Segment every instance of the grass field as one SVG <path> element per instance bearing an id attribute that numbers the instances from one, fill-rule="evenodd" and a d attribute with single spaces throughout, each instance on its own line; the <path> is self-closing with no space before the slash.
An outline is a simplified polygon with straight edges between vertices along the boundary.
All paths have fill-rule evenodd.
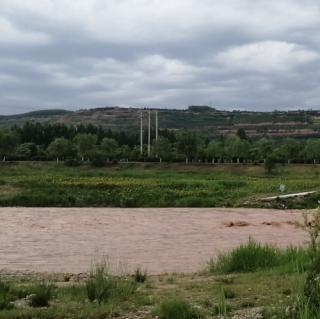
<path id="1" fill-rule="evenodd" d="M 270 203 L 262 203 L 256 199 L 269 195 L 280 195 L 278 189 L 281 182 L 287 186 L 287 193 L 300 192 L 320 189 L 320 166 L 306 165 L 295 165 L 279 166 L 273 175 L 267 174 L 262 166 L 222 165 L 215 166 L 207 165 L 185 165 L 127 164 L 117 165 L 101 168 L 95 168 L 85 165 L 78 167 L 67 167 L 62 164 L 50 163 L 2 163 L 0 167 L 0 206 L 43 206 L 84 207 L 88 206 L 113 207 L 237 207 L 252 207 L 299 208 L 314 208 L 320 198 L 319 194 L 312 195 L 305 200 L 277 201 Z"/>
<path id="2" fill-rule="evenodd" d="M 299 264 L 306 266 L 310 261 L 306 251 L 294 254 L 289 251 L 278 252 L 269 247 L 269 252 L 265 252 L 266 248 L 262 248 L 264 252 L 257 257 L 250 256 L 260 260 L 260 265 L 273 253 L 283 257 L 289 254 L 293 258 L 280 265 L 268 263 L 268 268 L 251 268 L 241 272 L 237 271 L 237 264 L 233 273 L 228 272 L 230 261 L 216 273 L 207 269 L 200 273 L 188 274 L 169 274 L 141 277 L 141 273 L 132 276 L 126 275 L 120 277 L 104 276 L 108 273 L 100 272 L 90 279 L 63 274 L 18 276 L 3 276 L 0 285 L 0 318 L 12 319 L 33 318 L 53 318 L 57 319 L 68 318 L 80 319 L 89 318 L 95 319 L 102 318 L 120 318 L 137 319 L 142 318 L 178 319 L 225 318 L 232 314 L 232 318 L 289 318 L 284 315 L 287 307 L 293 304 L 301 290 L 305 279 L 304 269 L 295 266 Z M 183 311 L 187 311 L 186 316 L 181 315 Z M 96 297 L 98 291 L 103 292 Z M 255 312 L 261 316 L 254 316 Z M 308 319 L 315 317 L 302 317 Z"/>

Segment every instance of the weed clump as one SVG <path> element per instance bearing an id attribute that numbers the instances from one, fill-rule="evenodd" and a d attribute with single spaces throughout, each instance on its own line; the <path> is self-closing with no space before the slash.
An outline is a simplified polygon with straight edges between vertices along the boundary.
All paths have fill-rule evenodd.
<path id="1" fill-rule="evenodd" d="M 10 287 L 7 283 L 3 282 L 0 278 L 0 310 L 6 310 L 11 309 L 13 308 L 12 297 L 10 293 Z"/>
<path id="2" fill-rule="evenodd" d="M 88 299 L 92 302 L 98 302 L 99 304 L 108 300 L 111 296 L 112 286 L 112 282 L 105 263 L 97 263 L 91 271 L 90 276 L 86 283 L 86 288 Z"/>
<path id="3" fill-rule="evenodd" d="M 108 301 L 112 298 L 122 299 L 120 300 L 126 299 L 136 291 L 136 285 L 134 281 L 130 279 L 113 277 L 110 273 L 106 264 L 107 263 L 102 262 L 95 265 L 91 271 L 90 276 L 86 283 L 86 290 L 88 299 L 92 302 L 96 302 L 100 304 Z"/>
<path id="4" fill-rule="evenodd" d="M 199 310 L 195 308 L 187 301 L 183 299 L 177 298 L 171 298 L 173 299 L 168 299 L 164 301 L 154 310 L 154 314 L 160 318 L 158 319 L 199 319 L 203 317 L 203 316 Z"/>
<path id="5" fill-rule="evenodd" d="M 220 255 L 216 262 L 210 261 L 209 264 L 211 272 L 225 273 L 242 272 L 252 272 L 261 269 L 271 267 L 278 266 L 280 262 L 278 249 L 269 245 L 263 245 L 254 241 L 255 240 L 250 239 L 248 243 L 244 245 L 242 245 L 228 253 Z"/>
<path id="6" fill-rule="evenodd" d="M 147 272 L 146 270 L 142 270 L 139 266 L 138 269 L 137 267 L 134 273 L 134 278 L 137 283 L 144 283 L 147 279 Z"/>
<path id="7" fill-rule="evenodd" d="M 231 311 L 231 307 L 226 301 L 226 294 L 224 290 L 222 288 L 219 295 L 218 305 L 215 305 L 214 310 L 215 315 L 223 316 L 223 318 L 227 317 L 228 313 Z"/>
<path id="8" fill-rule="evenodd" d="M 238 272 L 253 272 L 261 269 L 265 269 L 280 266 L 286 266 L 290 269 L 301 271 L 305 269 L 310 260 L 310 251 L 307 249 L 291 247 L 283 250 L 280 249 L 271 245 L 266 245 L 258 243 L 251 238 L 247 244 L 241 245 L 237 248 L 225 254 L 221 254 L 216 261 L 212 260 L 209 261 L 209 271 L 213 273 L 219 273 L 226 274 Z"/>
<path id="9" fill-rule="evenodd" d="M 307 276 L 304 288 L 304 293 L 306 297 L 309 302 L 309 306 L 314 309 L 319 309 L 320 307 L 320 255 L 319 253 L 313 262 L 311 267 L 307 274 Z"/>
<path id="10" fill-rule="evenodd" d="M 40 285 L 35 286 L 31 289 L 32 293 L 30 296 L 29 303 L 30 306 L 36 308 L 43 307 L 47 307 L 49 306 L 49 302 L 52 297 L 52 287 L 51 285 L 43 284 L 38 284 Z"/>

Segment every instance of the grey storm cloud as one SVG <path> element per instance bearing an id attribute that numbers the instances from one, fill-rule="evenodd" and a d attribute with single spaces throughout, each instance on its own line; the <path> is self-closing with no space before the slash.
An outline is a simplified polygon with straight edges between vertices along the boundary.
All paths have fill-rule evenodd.
<path id="1" fill-rule="evenodd" d="M 84 107 L 113 105 L 128 106 L 171 107 L 179 108 L 194 104 L 204 104 L 229 109 L 265 110 L 303 108 L 320 108 L 320 6 L 318 0 L 230 0 L 226 1 L 208 0 L 0 0 L 0 114 L 9 114 L 44 108 L 62 108 L 76 109 Z"/>

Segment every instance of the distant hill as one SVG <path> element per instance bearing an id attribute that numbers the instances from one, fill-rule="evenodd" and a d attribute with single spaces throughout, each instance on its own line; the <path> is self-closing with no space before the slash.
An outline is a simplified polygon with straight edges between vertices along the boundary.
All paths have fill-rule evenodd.
<path id="1" fill-rule="evenodd" d="M 3 120 L 9 120 L 23 118 L 39 118 L 43 117 L 46 118 L 51 116 L 64 115 L 70 113 L 72 113 L 72 111 L 63 110 L 59 109 L 53 109 L 49 110 L 42 110 L 24 113 L 20 114 L 12 115 L 3 116 L 5 115 L 0 115 L 0 119 Z"/>
<path id="2" fill-rule="evenodd" d="M 70 111 L 69 111 L 61 109 L 51 109 L 49 110 L 42 110 L 12 115 L 0 115 L 0 128 L 7 127 L 9 127 L 13 125 L 22 125 L 26 122 L 30 121 L 31 122 L 58 122 L 60 117 L 74 112 Z"/>
<path id="3" fill-rule="evenodd" d="M 203 134 L 214 136 L 229 134 L 235 134 L 239 128 L 244 128 L 248 136 L 254 137 L 266 135 L 275 136 L 292 136 L 299 137 L 320 136 L 320 111 L 310 110 L 261 112 L 243 111 L 230 111 L 220 110 L 206 106 L 190 106 L 187 110 L 164 109 L 152 109 L 151 113 L 153 126 L 155 121 L 155 111 L 158 111 L 159 119 L 159 128 L 171 130 L 191 129 Z M 7 127 L 13 125 L 21 125 L 27 121 L 38 122 L 74 124 L 89 124 L 100 125 L 115 131 L 138 132 L 140 123 L 140 114 L 143 113 L 145 125 L 147 124 L 147 110 L 135 108 L 107 107 L 103 108 L 99 108 L 80 110 L 75 112 L 63 110 L 45 110 L 9 116 L 0 116 L 0 127 Z"/>

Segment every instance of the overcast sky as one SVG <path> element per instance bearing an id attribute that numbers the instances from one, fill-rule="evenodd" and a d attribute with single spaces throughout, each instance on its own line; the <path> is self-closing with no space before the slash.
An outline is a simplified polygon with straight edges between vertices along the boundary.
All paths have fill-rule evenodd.
<path id="1" fill-rule="evenodd" d="M 131 0 L 0 0 L 0 114 L 9 114 L 47 108 L 60 108 L 77 109 L 85 107 L 109 106 L 113 105 L 128 106 L 172 107 L 179 108 L 194 104 L 215 106 L 228 109 L 272 110 L 276 109 L 320 108 L 320 0 Z"/>

